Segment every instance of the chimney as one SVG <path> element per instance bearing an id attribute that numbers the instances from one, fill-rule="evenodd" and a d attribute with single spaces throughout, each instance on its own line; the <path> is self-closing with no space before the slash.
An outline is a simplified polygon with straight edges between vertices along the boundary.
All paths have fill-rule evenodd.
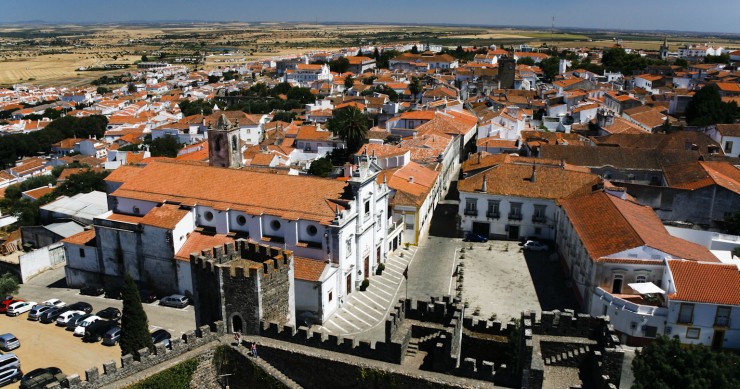
<path id="1" fill-rule="evenodd" d="M 481 162 L 482 156 L 482 152 L 478 152 L 478 162 L 476 163 L 480 164 Z"/>
<path id="2" fill-rule="evenodd" d="M 482 192 L 487 192 L 487 176 L 484 175 L 483 180 L 481 191 Z"/>
<path id="3" fill-rule="evenodd" d="M 533 164 L 532 169 L 532 174 L 530 180 L 532 182 L 536 182 L 536 164 Z"/>
<path id="4" fill-rule="evenodd" d="M 414 178 L 413 176 L 409 176 L 408 180 L 409 182 L 410 183 L 414 183 Z"/>

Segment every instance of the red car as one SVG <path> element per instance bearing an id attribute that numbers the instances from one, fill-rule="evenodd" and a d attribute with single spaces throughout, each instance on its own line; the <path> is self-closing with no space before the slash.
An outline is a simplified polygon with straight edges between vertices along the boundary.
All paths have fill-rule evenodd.
<path id="1" fill-rule="evenodd" d="M 25 300 L 19 299 L 15 299 L 9 298 L 11 299 L 6 299 L 1 302 L 0 303 L 0 313 L 6 313 L 9 306 L 14 303 L 23 301 Z"/>

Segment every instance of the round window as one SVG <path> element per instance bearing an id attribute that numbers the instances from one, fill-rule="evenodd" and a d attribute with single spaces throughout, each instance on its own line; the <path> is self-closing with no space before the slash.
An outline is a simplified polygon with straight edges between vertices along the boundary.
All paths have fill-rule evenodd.
<path id="1" fill-rule="evenodd" d="M 238 225 L 242 226 L 246 224 L 246 217 L 243 215 L 238 215 L 236 219 Z"/>
<path id="2" fill-rule="evenodd" d="M 210 211 L 206 211 L 208 212 L 205 212 L 204 216 L 207 221 L 209 221 L 213 220 L 214 216 L 212 212 Z"/>
<path id="3" fill-rule="evenodd" d="M 318 230 L 316 226 L 310 225 L 307 227 L 307 231 L 308 235 L 313 236 L 314 236 L 317 234 Z"/>
<path id="4" fill-rule="evenodd" d="M 281 225 L 280 221 L 276 220 L 272 220 L 274 221 L 271 221 L 270 225 L 273 230 L 279 230 L 281 226 Z"/>

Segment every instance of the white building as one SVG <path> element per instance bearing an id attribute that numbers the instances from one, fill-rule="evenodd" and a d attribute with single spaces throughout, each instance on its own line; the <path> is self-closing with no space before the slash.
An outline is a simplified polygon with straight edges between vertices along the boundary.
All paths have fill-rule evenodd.
<path id="1" fill-rule="evenodd" d="M 715 297 L 727 297 L 720 282 L 706 283 L 714 286 L 702 294 L 695 293 L 697 286 L 707 281 L 701 274 L 706 270 L 713 275 L 715 270 L 725 272 L 731 268 L 735 275 L 726 275 L 729 286 L 738 283 L 737 267 L 724 265 L 705 247 L 670 235 L 652 209 L 602 192 L 597 192 L 588 195 L 561 200 L 561 211 L 558 216 L 556 241 L 563 264 L 584 310 L 594 316 L 608 315 L 616 330 L 622 334 L 622 341 L 630 345 L 642 345 L 659 334 L 679 335 L 684 343 L 692 343 L 685 340 L 687 328 L 679 329 L 678 325 L 704 327 L 710 319 L 715 320 L 716 307 L 732 301 L 720 298 L 709 301 L 705 296 L 716 292 Z M 709 309 L 701 308 L 701 318 L 694 316 L 687 320 L 677 318 L 681 301 L 692 304 L 711 303 L 715 305 L 714 313 L 710 314 Z M 691 339 L 701 335 L 705 344 L 710 344 L 712 334 L 705 330 L 691 330 L 688 334 Z M 740 339 L 722 341 L 725 347 L 740 345 Z"/>
<path id="2" fill-rule="evenodd" d="M 241 238 L 292 250 L 296 257 L 295 272 L 296 307 L 298 311 L 309 311 L 325 321 L 342 303 L 346 295 L 355 291 L 363 279 L 370 277 L 379 262 L 384 261 L 387 255 L 388 187 L 377 183 L 378 167 L 366 161 L 352 171 L 349 181 L 343 181 L 221 168 L 170 161 L 154 161 L 143 167 L 124 166 L 116 170 L 106 179 L 110 211 L 94 219 L 94 231 L 64 243 L 68 260 L 66 271 L 68 285 L 95 284 L 109 286 L 118 286 L 125 271 L 136 280 L 162 293 L 191 293 L 193 289 L 190 273 L 189 253 Z"/>
<path id="3" fill-rule="evenodd" d="M 536 165 L 521 163 L 503 163 L 459 181 L 460 201 L 459 213 L 461 220 L 461 229 L 466 232 L 473 232 L 486 237 L 495 237 L 509 239 L 517 239 L 528 236 L 535 236 L 545 239 L 555 239 L 556 211 L 556 200 L 568 197 L 592 192 L 601 181 L 597 175 L 567 170 L 559 166 Z"/>
<path id="4" fill-rule="evenodd" d="M 740 156 L 740 124 L 716 124 L 718 125 L 708 127 L 706 131 L 707 135 L 715 141 L 719 143 L 724 151 L 725 155 L 732 157 L 736 157 Z"/>

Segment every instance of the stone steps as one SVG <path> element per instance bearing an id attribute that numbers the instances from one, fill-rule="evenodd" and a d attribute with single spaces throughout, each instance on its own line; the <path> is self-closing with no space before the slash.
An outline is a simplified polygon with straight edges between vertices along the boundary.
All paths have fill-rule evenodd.
<path id="1" fill-rule="evenodd" d="M 274 367 L 269 363 L 263 359 L 259 357 L 255 358 L 250 355 L 250 350 L 246 347 L 239 347 L 238 351 L 247 357 L 253 363 L 259 367 L 268 374 L 276 379 L 282 383 L 287 387 L 293 389 L 302 389 L 303 387 L 298 384 L 290 378 Z"/>
<path id="2" fill-rule="evenodd" d="M 551 365 L 560 366 L 567 365 L 575 358 L 584 355 L 588 354 L 590 347 L 587 345 L 583 346 L 554 355 L 553 356 L 544 358 L 545 365 Z"/>

